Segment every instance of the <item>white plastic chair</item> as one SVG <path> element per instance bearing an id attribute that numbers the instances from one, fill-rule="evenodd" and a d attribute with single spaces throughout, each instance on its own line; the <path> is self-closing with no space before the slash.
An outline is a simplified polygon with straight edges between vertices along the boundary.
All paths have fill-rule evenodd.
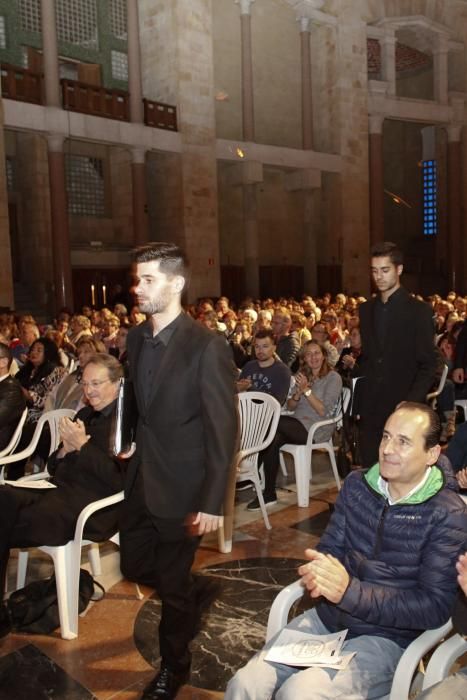
<path id="1" fill-rule="evenodd" d="M 455 400 L 455 406 L 457 406 L 461 408 L 463 412 L 464 417 L 464 421 L 466 421 L 467 419 L 467 399 L 457 399 L 459 400 Z"/>
<path id="2" fill-rule="evenodd" d="M 43 414 L 38 420 L 30 444 L 19 452 L 2 457 L 0 461 L 2 468 L 0 475 L 0 484 L 4 478 L 4 470 L 6 465 L 22 460 L 26 459 L 33 455 L 36 449 L 43 429 L 46 423 L 49 425 L 50 435 L 50 442 L 49 455 L 57 449 L 60 442 L 59 425 L 60 419 L 64 417 L 74 417 L 76 411 L 69 409 L 57 409 Z"/>
<path id="3" fill-rule="evenodd" d="M 4 457 L 11 454 L 17 446 L 21 436 L 22 431 L 28 412 L 27 406 L 25 407 L 15 430 L 7 446 L 0 451 L 0 458 Z"/>
<path id="4" fill-rule="evenodd" d="M 436 400 L 437 398 L 443 390 L 445 385 L 446 380 L 449 369 L 445 363 L 440 380 L 437 389 L 427 394 L 426 398 L 427 404 L 428 402 L 431 406 L 434 411 L 436 408 Z"/>
<path id="5" fill-rule="evenodd" d="M 236 481 L 251 480 L 255 487 L 266 528 L 271 528 L 264 501 L 258 468 L 258 456 L 260 452 L 270 445 L 276 433 L 281 409 L 279 402 L 273 397 L 263 392 L 243 392 L 238 395 L 238 405 L 240 424 L 240 447 L 235 459 Z M 224 524 L 218 531 L 220 552 L 229 553 L 232 547 L 233 509 L 234 489 L 229 489 L 232 493 L 226 501 L 231 500 L 224 509 Z"/>
<path id="6" fill-rule="evenodd" d="M 454 663 L 459 657 L 467 652 L 467 641 L 460 634 L 455 634 L 442 643 L 434 652 L 428 664 L 426 671 L 422 688 L 424 690 L 441 681 L 448 676 L 451 668 Z"/>
<path id="7" fill-rule="evenodd" d="M 55 572 L 61 632 L 62 639 L 70 640 L 78 637 L 78 620 L 79 580 L 81 561 L 81 550 L 83 546 L 97 544 L 82 538 L 85 524 L 89 517 L 97 511 L 120 502 L 124 499 L 124 491 L 120 492 L 88 504 L 81 512 L 78 518 L 73 539 L 63 546 L 41 546 L 36 548 L 48 554 L 53 559 Z M 17 588 L 24 587 L 28 557 L 28 550 L 20 550 L 18 558 Z M 110 540 L 119 545 L 118 532 Z M 93 575 L 98 575 L 99 571 L 93 571 Z M 100 571 L 100 560 L 97 565 Z"/>
<path id="8" fill-rule="evenodd" d="M 395 671 L 389 700 L 408 700 L 413 677 L 420 662 L 426 653 L 448 635 L 452 628 L 452 624 L 450 620 L 439 628 L 425 631 L 410 644 L 404 652 Z M 280 631 L 288 622 L 289 613 L 293 603 L 302 597 L 304 590 L 299 579 L 285 588 L 276 596 L 271 607 L 269 615 L 266 636 L 267 642 Z M 426 676 L 423 688 L 428 687 Z M 464 643 L 467 648 L 467 642 Z"/>
<path id="9" fill-rule="evenodd" d="M 347 409 L 350 399 L 351 391 L 346 387 L 342 389 L 342 404 L 340 400 L 339 401 L 336 414 L 330 418 L 316 423 L 312 425 L 309 431 L 306 445 L 288 444 L 283 445 L 280 450 L 280 460 L 282 469 L 285 469 L 284 453 L 288 453 L 293 457 L 297 490 L 297 499 L 299 507 L 307 507 L 309 504 L 309 485 L 312 475 L 312 451 L 319 449 L 323 449 L 328 452 L 334 477 L 339 490 L 341 485 L 337 467 L 332 436 L 328 440 L 318 443 L 313 442 L 316 431 L 325 426 L 334 426 L 338 427 L 342 420 L 343 414 Z"/>

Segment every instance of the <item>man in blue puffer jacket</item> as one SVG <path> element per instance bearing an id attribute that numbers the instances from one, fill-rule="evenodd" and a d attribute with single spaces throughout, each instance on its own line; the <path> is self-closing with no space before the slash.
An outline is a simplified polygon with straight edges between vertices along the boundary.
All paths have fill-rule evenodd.
<path id="1" fill-rule="evenodd" d="M 306 550 L 305 555 L 309 561 L 298 569 L 303 583 L 312 598 L 319 598 L 314 608 L 293 620 L 289 627 L 316 634 L 324 634 L 349 629 L 342 653 L 357 652 L 345 670 L 312 667 L 304 669 L 264 661 L 264 656 L 274 639 L 230 680 L 224 700 L 330 700 L 338 698 L 357 700 L 382 698 L 389 693 L 395 669 L 405 647 L 424 630 L 441 626 L 449 617 L 455 601 L 457 585 L 454 565 L 460 552 L 465 550 L 467 527 L 467 509 L 456 492 L 456 482 L 451 473 L 438 465 L 440 424 L 436 415 L 427 405 L 405 402 L 387 419 L 379 451 L 379 462 L 366 473 L 352 473 L 345 481 L 337 500 L 332 518 L 316 550 Z"/>

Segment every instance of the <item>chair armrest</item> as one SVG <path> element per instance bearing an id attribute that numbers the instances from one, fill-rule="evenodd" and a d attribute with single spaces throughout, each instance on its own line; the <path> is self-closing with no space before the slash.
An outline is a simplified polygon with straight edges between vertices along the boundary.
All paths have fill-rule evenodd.
<path id="1" fill-rule="evenodd" d="M 81 541 L 85 524 L 91 515 L 97 511 L 120 502 L 124 500 L 124 492 L 123 490 L 110 496 L 93 502 L 84 507 L 78 518 L 75 530 L 74 541 Z"/>
<path id="2" fill-rule="evenodd" d="M 27 481 L 32 481 L 45 479 L 49 479 L 51 476 L 47 470 L 46 468 L 44 471 L 38 472 L 34 474 L 30 474 L 20 478 L 17 480 L 18 482 Z"/>
<path id="3" fill-rule="evenodd" d="M 420 661 L 426 653 L 448 634 L 452 629 L 452 622 L 450 620 L 443 625 L 435 629 L 425 631 L 408 646 L 401 657 L 397 666 L 394 676 L 389 700 L 408 700 L 413 675 Z"/>
<path id="4" fill-rule="evenodd" d="M 467 652 L 467 642 L 460 634 L 455 634 L 443 643 L 436 649 L 431 658 L 427 667 L 423 684 L 423 691 L 436 683 L 443 680 L 449 673 L 451 667 L 458 657 Z"/>
<path id="5" fill-rule="evenodd" d="M 290 585 L 284 588 L 275 598 L 273 602 L 269 613 L 266 636 L 266 641 L 268 641 L 274 636 L 287 624 L 289 611 L 293 604 L 297 599 L 301 598 L 305 590 L 300 579 Z"/>
<path id="6" fill-rule="evenodd" d="M 308 433 L 307 446 L 312 445 L 316 431 L 321 428 L 327 426 L 335 424 L 336 425 L 342 419 L 342 415 L 340 412 L 339 414 L 331 418 L 316 422 L 311 427 Z"/>

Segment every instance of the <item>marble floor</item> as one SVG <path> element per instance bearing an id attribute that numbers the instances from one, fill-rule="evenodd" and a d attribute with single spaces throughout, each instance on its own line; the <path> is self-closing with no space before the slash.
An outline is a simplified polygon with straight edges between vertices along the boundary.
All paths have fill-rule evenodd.
<path id="1" fill-rule="evenodd" d="M 198 577 L 208 577 L 216 592 L 215 600 L 204 617 L 199 633 L 193 643 L 193 666 L 190 684 L 180 689 L 179 700 L 205 700 L 222 697 L 227 679 L 263 644 L 269 606 L 281 587 L 297 578 L 296 569 L 302 559 L 304 549 L 315 544 L 327 522 L 337 492 L 327 458 L 319 455 L 315 461 L 309 508 L 297 508 L 295 484 L 283 477 L 277 505 L 269 510 L 272 529 L 266 530 L 260 513 L 247 513 L 244 506 L 254 495 L 252 490 L 240 492 L 237 499 L 233 548 L 230 554 L 220 554 L 215 536 L 205 537 L 197 554 L 195 568 Z M 158 650 L 153 631 L 159 616 L 159 600 L 151 589 L 142 587 L 143 599 L 138 599 L 134 585 L 120 578 L 118 549 L 111 544 L 101 545 L 102 575 L 98 579 L 106 589 L 105 598 L 89 606 L 79 623 L 79 637 L 72 641 L 63 641 L 57 631 L 47 636 L 12 634 L 0 641 L 0 700 L 92 700 L 136 700 L 158 665 Z M 51 573 L 50 559 L 35 550 L 30 556 L 28 580 Z M 13 552 L 9 573 L 11 586 L 14 579 L 16 564 Z"/>

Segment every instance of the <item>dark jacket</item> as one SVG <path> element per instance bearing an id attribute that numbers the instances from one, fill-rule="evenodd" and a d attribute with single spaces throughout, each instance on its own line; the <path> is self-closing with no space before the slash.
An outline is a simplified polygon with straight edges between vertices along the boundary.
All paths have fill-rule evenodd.
<path id="1" fill-rule="evenodd" d="M 15 378 L 8 376 L 0 382 L 0 450 L 3 450 L 8 444 L 20 419 L 22 413 L 26 405 L 26 401 L 20 384 Z"/>
<path id="2" fill-rule="evenodd" d="M 324 624 L 332 631 L 348 628 L 350 637 L 366 634 L 386 637 L 405 647 L 424 630 L 438 627 L 449 618 L 454 603 L 457 587 L 455 565 L 458 555 L 465 550 L 467 527 L 467 508 L 456 492 L 455 480 L 437 467 L 432 471 L 431 492 L 424 488 L 406 504 L 389 505 L 385 497 L 373 487 L 379 474 L 379 468 L 377 464 L 365 475 L 355 472 L 348 476 L 338 497 L 332 518 L 318 546 L 319 550 L 332 554 L 342 562 L 350 576 L 350 583 L 340 603 L 336 605 L 326 602 L 318 603 L 317 611 Z"/>
<path id="3" fill-rule="evenodd" d="M 359 311 L 362 342 L 362 353 L 357 371 L 353 376 L 364 376 L 363 382 L 358 381 L 358 403 L 360 414 L 373 423 L 383 424 L 399 402 L 405 400 L 423 402 L 434 383 L 436 370 L 436 359 L 434 343 L 434 329 L 431 306 L 412 297 L 401 287 L 389 302 L 392 306 L 384 343 L 380 345 L 375 328 L 375 317 L 378 301 L 373 299 L 361 305 Z"/>
<path id="4" fill-rule="evenodd" d="M 229 349 L 224 337 L 209 331 L 183 313 L 175 329 L 153 378 L 148 406 L 144 404 L 138 379 L 139 359 L 147 323 L 139 325 L 129 331 L 127 342 L 130 374 L 135 390 L 139 415 L 136 439 L 136 452 L 129 466 L 125 490 L 128 495 L 135 482 L 137 472 L 140 468 L 144 480 L 146 504 L 152 514 L 161 518 L 183 518 L 189 513 L 202 512 L 212 514 L 220 514 L 227 480 L 233 460 L 237 431 L 237 416 L 234 400 L 234 369 Z"/>

